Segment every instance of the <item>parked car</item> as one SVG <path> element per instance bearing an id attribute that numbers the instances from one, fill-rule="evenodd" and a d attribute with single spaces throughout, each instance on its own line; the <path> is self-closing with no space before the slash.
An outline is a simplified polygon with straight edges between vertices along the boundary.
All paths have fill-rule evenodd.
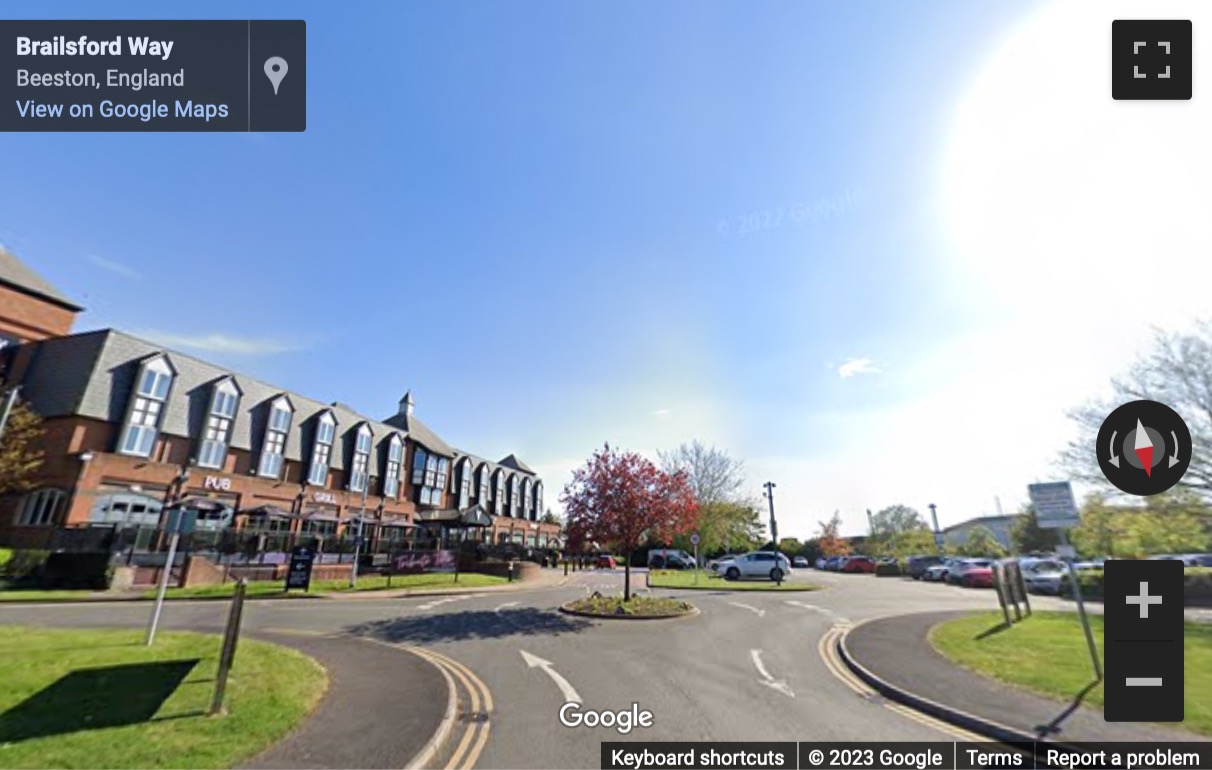
<path id="1" fill-rule="evenodd" d="M 993 560 L 985 559 L 975 559 L 967 562 L 961 567 L 958 573 L 958 582 L 965 587 L 974 588 L 993 588 Z"/>
<path id="2" fill-rule="evenodd" d="M 955 565 L 949 570 L 945 578 L 945 582 L 952 585 L 962 585 L 963 581 L 962 577 L 965 569 L 971 566 L 976 566 L 981 562 L 980 566 L 990 566 L 993 560 L 983 559 L 966 558 L 964 559 L 959 559 Z"/>
<path id="3" fill-rule="evenodd" d="M 717 570 L 728 580 L 735 580 L 745 578 L 764 578 L 777 581 L 783 580 L 790 573 L 791 565 L 786 556 L 769 551 L 753 551 L 719 563 Z"/>
<path id="4" fill-rule="evenodd" d="M 1150 556 L 1148 560 L 1173 560 L 1182 561 L 1187 568 L 1194 567 L 1212 567 L 1212 554 L 1167 554 L 1163 555 Z"/>
<path id="5" fill-rule="evenodd" d="M 809 560 L 803 555 L 794 557 L 793 562 L 793 566 L 796 568 L 809 568 Z"/>
<path id="6" fill-rule="evenodd" d="M 1059 595 L 1067 571 L 1064 563 L 1056 560 L 1040 560 L 1029 567 L 1022 569 L 1024 582 L 1029 592 L 1050 595 Z"/>
<path id="7" fill-rule="evenodd" d="M 613 569 L 617 568 L 617 563 L 613 556 L 605 554 L 602 554 L 597 557 L 595 564 L 596 568 Z"/>
<path id="8" fill-rule="evenodd" d="M 874 573 L 876 566 L 875 560 L 868 556 L 860 555 L 855 555 L 846 558 L 845 562 L 840 567 L 840 572 L 851 573 Z"/>
<path id="9" fill-rule="evenodd" d="M 840 556 L 831 556 L 826 559 L 822 568 L 827 571 L 839 571 L 841 565 L 846 557 Z"/>
<path id="10" fill-rule="evenodd" d="M 815 568 L 818 570 L 824 570 L 826 561 L 827 561 L 826 557 L 818 557 L 815 562 Z"/>
<path id="11" fill-rule="evenodd" d="M 926 570 L 922 576 L 923 580 L 931 582 L 946 582 L 948 575 L 953 569 L 957 569 L 963 560 L 958 558 L 948 557 L 943 560 L 940 564 L 933 565 Z"/>
<path id="12" fill-rule="evenodd" d="M 695 565 L 694 558 L 684 551 L 673 549 L 654 549 L 648 552 L 648 568 L 653 569 L 693 569 Z"/>
<path id="13" fill-rule="evenodd" d="M 943 563 L 945 557 L 934 555 L 910 556 L 906 563 L 905 573 L 916 580 L 922 580 L 924 574 L 929 567 L 935 566 Z"/>

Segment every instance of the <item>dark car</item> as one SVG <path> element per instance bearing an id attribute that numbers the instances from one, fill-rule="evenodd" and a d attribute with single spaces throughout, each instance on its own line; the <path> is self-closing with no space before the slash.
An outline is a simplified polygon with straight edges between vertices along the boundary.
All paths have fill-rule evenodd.
<path id="1" fill-rule="evenodd" d="M 944 558 L 936 555 L 923 555 L 921 556 L 912 556 L 907 560 L 906 569 L 906 574 L 916 580 L 921 580 L 926 570 L 933 566 L 943 564 Z"/>
<path id="2" fill-rule="evenodd" d="M 617 563 L 613 556 L 604 554 L 597 556 L 595 563 L 595 567 L 603 569 L 617 569 Z"/>

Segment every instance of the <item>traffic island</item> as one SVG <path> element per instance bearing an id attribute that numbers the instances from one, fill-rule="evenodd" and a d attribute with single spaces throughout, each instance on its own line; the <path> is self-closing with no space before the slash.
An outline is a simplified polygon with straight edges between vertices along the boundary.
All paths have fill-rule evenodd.
<path id="1" fill-rule="evenodd" d="M 161 632 L 152 647 L 145 646 L 143 630 L 83 630 L 0 626 L 0 754 L 4 768 L 77 767 L 230 767 L 257 754 L 289 734 L 315 709 L 327 687 L 327 673 L 313 658 L 286 647 L 242 638 L 226 685 L 226 713 L 209 716 L 221 643 L 216 635 L 181 632 Z"/>
<path id="2" fill-rule="evenodd" d="M 563 613 L 582 617 L 632 620 L 677 618 L 697 615 L 700 611 L 688 602 L 670 598 L 649 596 L 632 596 L 629 601 L 624 601 L 622 596 L 606 596 L 596 593 L 590 596 L 565 604 L 560 608 Z"/>
<path id="3" fill-rule="evenodd" d="M 821 586 L 811 584 L 785 581 L 778 583 L 766 580 L 761 581 L 751 580 L 727 580 L 723 577 L 704 572 L 698 573 L 697 582 L 694 571 L 657 570 L 649 573 L 648 587 L 658 589 L 727 591 L 780 591 L 803 592 L 821 590 Z"/>
<path id="4" fill-rule="evenodd" d="M 1152 742 L 1200 740 L 1195 723 L 1209 712 L 1207 698 L 1212 662 L 1207 651 L 1212 628 L 1187 625 L 1187 721 L 1182 726 L 1140 723 L 1107 723 L 1096 706 L 1102 690 L 1094 678 L 1081 622 L 1075 613 L 1039 613 L 1007 627 L 1002 613 L 953 611 L 910 614 L 864 621 L 843 633 L 836 646 L 841 659 L 864 683 L 884 697 L 999 742 L 1048 741 L 1059 743 Z M 940 647 L 958 655 L 979 655 L 990 661 L 987 674 L 978 672 L 974 657 L 969 667 L 952 660 Z M 1022 676 L 1056 679 L 1054 689 L 1034 691 L 1023 681 L 1010 678 Z M 1095 626 L 1095 637 L 1101 636 L 1101 626 Z M 1192 652 L 1202 645 L 1201 655 Z"/>

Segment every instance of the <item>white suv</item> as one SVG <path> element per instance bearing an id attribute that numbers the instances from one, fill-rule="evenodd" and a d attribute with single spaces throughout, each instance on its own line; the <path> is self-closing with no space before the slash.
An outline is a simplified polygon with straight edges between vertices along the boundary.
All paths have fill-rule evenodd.
<path id="1" fill-rule="evenodd" d="M 715 570 L 729 580 L 735 580 L 743 578 L 766 578 L 778 582 L 783 580 L 791 573 L 791 565 L 786 556 L 767 551 L 754 551 L 719 562 Z"/>

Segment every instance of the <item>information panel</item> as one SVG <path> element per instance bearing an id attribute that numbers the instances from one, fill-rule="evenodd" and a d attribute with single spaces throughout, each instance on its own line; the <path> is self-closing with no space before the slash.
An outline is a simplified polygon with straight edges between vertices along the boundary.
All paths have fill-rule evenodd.
<path id="1" fill-rule="evenodd" d="M 78 21 L 0 21 L 0 90 L 0 130 L 8 132 L 298 132 L 306 129 L 306 24 L 302 20 Z"/>

